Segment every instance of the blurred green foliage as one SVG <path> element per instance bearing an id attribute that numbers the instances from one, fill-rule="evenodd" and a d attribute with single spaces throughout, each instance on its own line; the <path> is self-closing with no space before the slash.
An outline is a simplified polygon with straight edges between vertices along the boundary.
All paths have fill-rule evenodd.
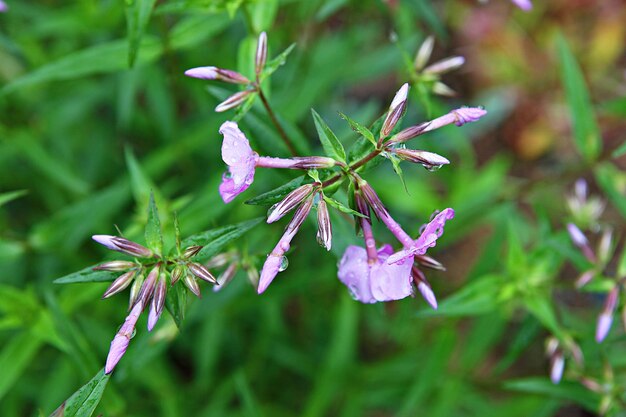
<path id="1" fill-rule="evenodd" d="M 9 1 L 9 11 L 0 17 L 0 416 L 48 415 L 69 397 L 66 415 L 90 415 L 94 396 L 105 393 L 94 415 L 115 416 L 508 416 L 590 415 L 603 406 L 613 416 L 625 412 L 624 333 L 617 325 L 602 346 L 593 341 L 595 320 L 609 286 L 597 285 L 592 293 L 575 290 L 573 281 L 588 265 L 563 232 L 569 216 L 564 199 L 576 179 L 583 176 L 610 201 L 603 220 L 616 229 L 616 246 L 623 247 L 626 192 L 624 126 L 626 111 L 624 65 L 626 9 L 620 1 L 560 0 L 536 1 L 534 11 L 524 14 L 507 1 L 347 0 L 136 0 L 123 2 L 83 0 L 69 3 Z M 213 64 L 253 76 L 256 37 L 267 30 L 271 57 L 296 44 L 285 63 L 263 84 L 282 124 L 302 155 L 320 154 L 323 146 L 340 155 L 358 139 L 338 111 L 367 127 L 383 113 L 398 86 L 410 79 L 405 64 L 428 34 L 436 35 L 434 59 L 460 54 L 466 57 L 465 67 L 443 77 L 459 96 L 443 99 L 424 95 L 414 86 L 404 125 L 415 124 L 463 105 L 484 105 L 490 113 L 482 122 L 459 129 L 450 126 L 421 137 L 415 146 L 445 155 L 453 163 L 434 174 L 413 166 L 403 166 L 404 185 L 387 163 L 372 167 L 366 176 L 395 216 L 414 236 L 433 210 L 452 206 L 457 214 L 434 252 L 449 270 L 428 275 L 442 305 L 432 312 L 420 298 L 370 306 L 354 302 L 336 276 L 336 263 L 346 246 L 360 242 L 351 223 L 333 212 L 334 241 L 331 255 L 316 244 L 314 219 L 306 223 L 294 241 L 289 267 L 262 296 L 257 296 L 241 270 L 230 286 L 216 293 L 203 285 L 203 299 L 191 301 L 180 330 L 166 315 L 150 335 L 142 318 L 128 352 L 107 383 L 100 372 L 111 340 L 128 307 L 122 296 L 100 301 L 106 283 L 53 284 L 53 280 L 112 257 L 89 239 L 92 234 L 116 234 L 116 226 L 130 239 L 142 241 L 153 191 L 165 236 L 174 236 L 174 214 L 179 220 L 182 237 L 263 216 L 268 207 L 243 203 L 294 179 L 299 174 L 259 170 L 252 188 L 227 206 L 217 192 L 223 170 L 218 127 L 235 113 L 217 114 L 212 109 L 235 89 L 182 76 L 187 68 Z M 289 153 L 258 101 L 239 122 L 259 154 L 288 157 Z M 279 237 L 284 225 L 259 225 L 233 244 L 258 268 Z M 567 357 L 564 381 L 552 385 L 543 341 L 552 334 L 566 347 L 577 341 L 585 355 L 584 366 Z M 580 384 L 582 376 L 604 381 L 607 392 L 596 393 Z M 392 241 L 383 226 L 374 225 L 380 241 Z M 613 261 L 597 279 L 617 273 Z M 346 203 L 341 191 L 333 197 Z"/>

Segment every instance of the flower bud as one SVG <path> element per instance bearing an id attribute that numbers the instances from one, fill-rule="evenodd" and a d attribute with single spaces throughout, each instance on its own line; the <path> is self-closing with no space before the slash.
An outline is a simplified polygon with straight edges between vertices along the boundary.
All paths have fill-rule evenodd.
<path id="1" fill-rule="evenodd" d="M 581 288 L 591 281 L 595 275 L 595 271 L 592 269 L 593 270 L 588 270 L 582 273 L 578 278 L 575 283 L 576 288 Z"/>
<path id="2" fill-rule="evenodd" d="M 383 123 L 380 134 L 381 137 L 387 137 L 394 128 L 404 113 L 407 105 L 409 86 L 406 82 L 398 91 L 394 97 L 390 106 L 385 120 Z"/>
<path id="3" fill-rule="evenodd" d="M 157 282 L 152 300 L 150 311 L 148 317 L 148 321 L 147 325 L 148 331 L 151 331 L 154 327 L 159 318 L 162 313 L 166 297 L 167 288 L 166 281 L 166 276 L 164 272 L 162 272 Z"/>
<path id="4" fill-rule="evenodd" d="M 386 215 L 387 211 L 379 197 L 372 187 L 364 180 L 360 179 L 358 183 L 359 190 L 367 204 L 371 207 L 378 218 Z"/>
<path id="5" fill-rule="evenodd" d="M 160 265 L 157 265 L 151 270 L 142 285 L 137 296 L 137 302 L 141 302 L 146 307 L 148 302 L 152 297 L 154 292 L 157 279 L 159 277 Z"/>
<path id="6" fill-rule="evenodd" d="M 190 69 L 185 71 L 185 75 L 190 77 L 209 80 L 218 80 L 235 84 L 248 84 L 251 82 L 245 76 L 235 71 L 219 68 L 212 66 L 208 66 L 206 67 L 199 67 Z"/>
<path id="7" fill-rule="evenodd" d="M 296 161 L 293 167 L 299 169 L 308 169 L 329 168 L 334 167 L 337 163 L 337 161 L 331 158 L 327 157 L 315 156 L 309 157 L 297 157 L 291 158 Z"/>
<path id="8" fill-rule="evenodd" d="M 252 265 L 246 265 L 244 267 L 246 271 L 247 277 L 249 281 L 255 289 L 258 287 L 259 279 L 260 277 L 258 269 Z"/>
<path id="9" fill-rule="evenodd" d="M 184 266 L 180 265 L 176 265 L 172 271 L 171 274 L 171 284 L 172 286 L 176 284 L 181 277 L 186 273 L 186 269 Z"/>
<path id="10" fill-rule="evenodd" d="M 327 203 L 321 198 L 317 205 L 318 214 L 317 218 L 318 222 L 317 241 L 323 247 L 328 251 L 331 249 L 332 241 L 332 228 L 328 210 Z"/>
<path id="11" fill-rule="evenodd" d="M 488 112 L 480 107 L 462 107 L 452 111 L 452 112 L 456 117 L 455 125 L 459 127 L 467 123 L 478 121 L 482 117 Z"/>
<path id="12" fill-rule="evenodd" d="M 189 274 L 185 274 L 183 280 L 183 282 L 188 289 L 194 294 L 198 297 L 201 297 L 201 294 L 200 289 L 193 275 Z"/>
<path id="13" fill-rule="evenodd" d="M 93 235 L 92 239 L 111 250 L 122 252 L 134 256 L 145 258 L 149 258 L 153 256 L 153 252 L 139 244 L 120 237 L 105 235 Z"/>
<path id="14" fill-rule="evenodd" d="M 214 108 L 216 112 L 222 112 L 236 107 L 243 103 L 252 92 L 252 90 L 243 90 L 245 91 L 238 92 L 229 97 L 224 101 Z"/>
<path id="15" fill-rule="evenodd" d="M 200 252 L 203 247 L 204 246 L 199 245 L 196 245 L 188 247 L 184 250 L 183 257 L 187 259 L 195 256 Z"/>
<path id="16" fill-rule="evenodd" d="M 419 125 L 409 127 L 401 131 L 392 137 L 387 143 L 389 145 L 398 143 L 402 143 L 414 138 L 422 134 L 428 126 L 430 122 L 426 122 Z"/>
<path id="17" fill-rule="evenodd" d="M 436 270 L 445 271 L 446 269 L 442 264 L 435 259 L 427 255 L 415 255 L 414 260 L 422 266 L 432 269 Z"/>
<path id="18" fill-rule="evenodd" d="M 134 280 L 130 290 L 129 301 L 129 310 L 135 305 L 138 299 L 138 296 L 142 287 L 145 278 L 142 270 Z"/>
<path id="19" fill-rule="evenodd" d="M 424 67 L 430 58 L 433 49 L 434 43 L 434 36 L 428 36 L 424 41 L 420 47 L 416 55 L 414 62 L 414 67 L 418 72 Z"/>
<path id="20" fill-rule="evenodd" d="M 267 221 L 268 224 L 277 221 L 290 211 L 292 210 L 306 198 L 310 195 L 314 188 L 320 185 L 317 183 L 309 183 L 311 184 L 306 184 L 297 188 L 286 196 L 283 200 L 271 207 L 269 213 Z"/>
<path id="21" fill-rule="evenodd" d="M 257 75 L 261 73 L 265 65 L 267 57 L 267 37 L 266 32 L 262 32 L 259 37 L 257 45 L 255 60 L 255 70 Z"/>
<path id="22" fill-rule="evenodd" d="M 188 266 L 191 273 L 197 277 L 201 279 L 210 283 L 216 284 L 218 282 L 215 278 L 206 267 L 201 264 L 197 263 L 189 263 Z"/>
<path id="23" fill-rule="evenodd" d="M 438 81 L 433 84 L 433 85 L 432 89 L 433 93 L 441 96 L 448 97 L 454 97 L 457 95 L 456 91 L 455 91 L 447 85 L 442 82 Z"/>
<path id="24" fill-rule="evenodd" d="M 218 277 L 217 281 L 217 285 L 213 286 L 213 291 L 216 292 L 221 291 L 224 287 L 230 283 L 236 274 L 237 270 L 237 263 L 231 263 L 222 274 Z"/>
<path id="25" fill-rule="evenodd" d="M 230 251 L 232 252 L 227 252 L 218 254 L 213 257 L 206 262 L 205 265 L 208 268 L 218 268 L 223 266 L 227 264 L 236 258 L 236 252 Z"/>
<path id="26" fill-rule="evenodd" d="M 613 229 L 609 227 L 604 230 L 598 246 L 598 257 L 601 263 L 605 263 L 609 261 L 611 256 L 611 252 L 613 240 Z"/>
<path id="27" fill-rule="evenodd" d="M 122 291 L 128 287 L 131 283 L 136 275 L 138 271 L 136 270 L 132 270 L 127 272 L 115 279 L 105 292 L 102 297 L 104 299 L 116 294 Z"/>
<path id="28" fill-rule="evenodd" d="M 101 264 L 93 268 L 94 270 L 117 271 L 124 271 L 137 266 L 134 262 L 124 261 L 110 261 Z"/>
<path id="29" fill-rule="evenodd" d="M 615 285 L 609 292 L 606 298 L 603 310 L 602 311 L 598 318 L 597 326 L 596 331 L 596 341 L 599 343 L 603 341 L 608 334 L 613 320 L 613 314 L 616 307 L 619 293 L 619 287 Z"/>
<path id="30" fill-rule="evenodd" d="M 561 381 L 564 369 L 564 358 L 563 354 L 559 349 L 550 359 L 550 378 L 553 384 L 557 384 Z"/>
<path id="31" fill-rule="evenodd" d="M 400 148 L 390 150 L 400 158 L 414 163 L 418 163 L 429 169 L 439 167 L 451 163 L 446 158 L 435 153 L 425 151 Z"/>
<path id="32" fill-rule="evenodd" d="M 451 71 L 460 67 L 465 63 L 464 57 L 460 56 L 454 56 L 442 60 L 430 65 L 423 70 L 424 73 L 429 74 L 442 74 Z"/>

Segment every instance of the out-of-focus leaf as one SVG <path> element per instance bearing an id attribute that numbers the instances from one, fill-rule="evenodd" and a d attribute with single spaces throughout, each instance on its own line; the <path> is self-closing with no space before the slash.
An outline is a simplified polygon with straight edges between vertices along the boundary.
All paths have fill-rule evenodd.
<path id="1" fill-rule="evenodd" d="M 25 369 L 32 361 L 43 342 L 38 338 L 33 336 L 31 332 L 24 331 L 18 335 L 11 338 L 4 345 L 0 354 L 0 367 L 2 376 L 0 379 L 0 401 L 20 376 Z"/>
<path id="2" fill-rule="evenodd" d="M 558 36 L 558 46 L 561 68 L 561 76 L 570 110 L 576 148 L 586 160 L 593 160 L 598 157 L 601 151 L 602 144 L 600 132 L 595 117 L 588 90 L 581 70 L 567 42 L 563 36 Z"/>
<path id="3" fill-rule="evenodd" d="M 284 198 L 288 194 L 292 191 L 301 186 L 305 184 L 310 182 L 308 177 L 306 175 L 302 175 L 275 189 L 262 194 L 258 196 L 246 201 L 245 204 L 256 205 L 271 205 L 276 203 Z"/>
<path id="4" fill-rule="evenodd" d="M 52 283 L 59 284 L 77 283 L 98 282 L 105 282 L 114 280 L 119 274 L 114 272 L 109 271 L 95 270 L 93 268 L 98 265 L 94 265 L 83 269 L 77 272 L 69 274 L 65 276 L 55 279 Z"/>
<path id="5" fill-rule="evenodd" d="M 49 417 L 90 417 L 99 403 L 103 394 L 109 379 L 110 375 L 104 374 L 104 369 L 102 369 L 86 384 L 77 391 L 55 410 Z"/>
<path id="6" fill-rule="evenodd" d="M 364 126 L 360 124 L 343 113 L 339 113 L 341 117 L 347 121 L 352 129 L 368 140 L 371 144 L 375 146 L 377 145 L 376 140 L 372 132 Z"/>
<path id="7" fill-rule="evenodd" d="M 10 192 L 0 193 L 0 207 L 11 201 L 12 201 L 21 197 L 28 193 L 28 191 L 26 190 L 17 190 Z"/>
<path id="8" fill-rule="evenodd" d="M 148 218 L 145 231 L 145 237 L 148 247 L 159 255 L 163 254 L 163 239 L 160 220 L 157 207 L 155 202 L 154 195 L 151 193 L 149 201 L 148 212 Z"/>
<path id="9" fill-rule="evenodd" d="M 182 285 L 173 285 L 169 290 L 166 297 L 166 307 L 168 311 L 171 315 L 177 327 L 180 328 L 183 322 L 185 316 L 187 301 L 187 289 Z"/>
<path id="10" fill-rule="evenodd" d="M 603 163 L 595 169 L 595 176 L 600 186 L 607 195 L 613 204 L 626 219 L 626 173 L 617 169 L 612 163 Z"/>
<path id="11" fill-rule="evenodd" d="M 313 109 L 311 109 L 314 121 L 319 138 L 326 155 L 342 162 L 346 162 L 346 154 L 343 146 L 339 140 L 319 114 Z"/>
<path id="12" fill-rule="evenodd" d="M 400 165 L 401 161 L 401 159 L 394 155 L 390 155 L 388 159 L 389 159 L 392 164 L 393 169 L 399 178 L 406 191 L 407 187 L 402 169 Z"/>
<path id="13" fill-rule="evenodd" d="M 199 259 L 204 259 L 214 255 L 227 244 L 235 240 L 263 221 L 265 217 L 260 217 L 255 219 L 243 222 L 222 228 L 226 231 L 218 237 L 201 241 L 202 243 L 195 243 L 204 246 L 200 252 L 195 256 Z"/>
<path id="14" fill-rule="evenodd" d="M 613 151 L 611 156 L 614 158 L 618 158 L 626 154 L 626 141 L 623 143 Z"/>
<path id="15" fill-rule="evenodd" d="M 589 411 L 596 412 L 599 404 L 599 396 L 578 383 L 566 381 L 562 381 L 558 384 L 554 384 L 546 378 L 526 378 L 508 381 L 504 385 L 505 388 L 511 390 L 545 395 L 551 397 L 555 397 L 574 402 L 584 407 Z"/>
<path id="16" fill-rule="evenodd" d="M 254 3 L 250 4 L 252 10 L 251 14 L 254 32 L 259 33 L 265 30 L 270 30 L 275 19 L 278 10 L 279 2 L 278 0 L 261 0 Z"/>
<path id="17" fill-rule="evenodd" d="M 466 284 L 463 288 L 444 300 L 439 305 L 438 310 L 425 310 L 418 313 L 419 315 L 436 316 L 457 316 L 478 315 L 487 313 L 493 311 L 499 305 L 498 296 L 502 281 L 501 277 L 493 275 L 487 275 L 474 282 Z"/>
<path id="18" fill-rule="evenodd" d="M 601 112 L 602 111 L 619 117 L 626 118 L 626 96 L 607 102 L 603 103 L 600 107 Z"/>
<path id="19" fill-rule="evenodd" d="M 268 77 L 274 73 L 279 67 L 285 64 L 288 56 L 292 51 L 297 44 L 293 43 L 280 54 L 268 62 L 266 65 L 261 78 L 264 79 Z"/>
<path id="20" fill-rule="evenodd" d="M 134 64 L 139 51 L 140 43 L 149 20 L 156 0 L 126 0 L 126 13 L 128 33 L 128 42 L 129 46 L 128 53 L 128 63 L 131 68 Z"/>
<path id="21" fill-rule="evenodd" d="M 536 317 L 539 322 L 554 335 L 558 338 L 563 338 L 563 332 L 557 320 L 556 315 L 549 298 L 540 294 L 531 294 L 527 297 L 525 297 L 524 302 L 525 307 L 529 310 L 532 315 Z"/>

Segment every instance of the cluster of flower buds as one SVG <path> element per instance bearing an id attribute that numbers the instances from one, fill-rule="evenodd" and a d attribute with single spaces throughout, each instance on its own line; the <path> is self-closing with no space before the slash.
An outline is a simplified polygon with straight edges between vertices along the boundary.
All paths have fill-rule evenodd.
<path id="1" fill-rule="evenodd" d="M 574 245 L 579 249 L 590 265 L 590 267 L 586 268 L 576 280 L 576 288 L 582 288 L 596 277 L 602 277 L 610 261 L 616 255 L 613 228 L 599 223 L 599 217 L 604 208 L 604 203 L 599 199 L 587 198 L 587 183 L 583 180 L 578 180 L 575 185 L 573 195 L 567 198 L 568 204 L 573 213 L 584 213 L 584 219 L 593 221 L 589 223 L 600 236 L 595 251 L 592 247 L 587 237 L 575 223 L 567 223 L 567 230 Z M 602 342 L 609 333 L 613 320 L 614 313 L 619 303 L 619 296 L 626 279 L 626 252 L 625 252 L 613 278 L 613 284 L 606 297 L 604 305 L 597 322 L 595 339 L 598 343 Z M 623 309 L 625 326 L 626 324 L 626 309 Z"/>
<path id="2" fill-rule="evenodd" d="M 550 362 L 550 379 L 554 384 L 558 384 L 562 379 L 565 367 L 565 357 L 571 357 L 578 366 L 582 368 L 584 359 L 582 352 L 579 346 L 573 340 L 568 339 L 564 342 L 559 341 L 556 337 L 550 336 L 546 341 L 545 349 L 546 355 Z"/>
<path id="3" fill-rule="evenodd" d="M 227 121 L 219 129 L 224 138 L 222 148 L 222 158 L 228 167 L 219 189 L 222 199 L 227 203 L 243 192 L 253 183 L 256 167 L 310 170 L 332 170 L 323 182 L 309 170 L 309 175 L 314 181 L 296 188 L 270 209 L 267 222 L 272 223 L 280 219 L 289 212 L 296 211 L 280 240 L 268 256 L 261 272 L 258 288 L 259 293 L 264 292 L 279 272 L 283 271 L 288 265 L 286 254 L 295 235 L 313 207 L 317 206 L 318 229 L 317 241 L 329 251 L 332 244 L 332 233 L 328 205 L 340 204 L 324 195 L 325 188 L 348 178 L 354 185 L 356 210 L 344 208 L 343 212 L 352 212 L 366 235 L 366 249 L 350 246 L 340 264 L 339 277 L 351 290 L 356 299 L 367 303 L 400 299 L 413 294 L 413 283 L 432 306 L 436 309 L 436 299 L 421 267 L 444 269 L 440 263 L 425 255 L 426 250 L 434 245 L 443 232 L 445 222 L 454 217 L 454 211 L 448 208 L 438 214 L 427 224 L 419 237 L 414 240 L 393 220 L 373 189 L 357 172 L 367 162 L 378 156 L 390 158 L 394 157 L 424 165 L 428 169 L 433 170 L 449 162 L 446 158 L 430 152 L 407 149 L 404 143 L 422 134 L 450 124 L 461 126 L 466 123 L 476 121 L 486 114 L 485 109 L 462 107 L 431 121 L 407 128 L 396 134 L 392 133 L 406 110 L 409 86 L 405 83 L 395 95 L 380 129 L 375 149 L 368 155 L 350 164 L 324 156 L 297 157 L 286 159 L 260 156 L 252 150 L 248 140 L 235 122 Z M 394 253 L 390 245 L 386 245 L 377 251 L 371 231 L 370 206 L 374 213 L 391 231 L 404 246 L 401 251 Z"/>
<path id="4" fill-rule="evenodd" d="M 117 260 L 104 262 L 93 269 L 117 272 L 123 272 L 105 291 L 103 298 L 108 298 L 124 290 L 130 286 L 129 314 L 112 341 L 105 367 L 105 373 L 111 373 L 125 352 L 135 331 L 136 323 L 143 310 L 149 306 L 147 327 L 149 332 L 153 329 L 162 314 L 168 289 L 182 279 L 185 286 L 199 298 L 200 290 L 196 278 L 217 285 L 217 280 L 205 266 L 192 260 L 194 256 L 198 254 L 203 246 L 190 246 L 183 251 L 180 257 L 173 259 L 165 259 L 144 246 L 121 237 L 105 235 L 94 235 L 92 239 L 110 249 L 135 257 L 134 261 Z"/>
<path id="5" fill-rule="evenodd" d="M 465 63 L 465 59 L 461 56 L 455 56 L 446 58 L 429 65 L 426 64 L 430 60 L 434 45 L 434 36 L 427 37 L 418 50 L 413 65 L 415 81 L 424 85 L 430 86 L 432 93 L 443 96 L 455 96 L 456 92 L 441 81 L 441 76 L 444 74 L 459 68 Z"/>
<path id="6" fill-rule="evenodd" d="M 228 252 L 221 253 L 215 256 L 205 263 L 206 267 L 214 270 L 224 268 L 222 272 L 217 277 L 217 285 L 213 287 L 213 291 L 216 292 L 220 291 L 226 287 L 233 279 L 239 270 L 242 269 L 245 271 L 249 281 L 254 286 L 252 287 L 257 288 L 259 280 L 259 273 L 250 260 L 244 257 L 237 251 L 233 250 Z"/>
<path id="7" fill-rule="evenodd" d="M 574 222 L 584 228 L 588 228 L 594 231 L 598 231 L 600 226 L 599 220 L 606 206 L 606 201 L 594 196 L 589 196 L 587 183 L 583 178 L 576 181 L 572 194 L 566 196 L 566 202 L 573 218 Z"/>
<path id="8" fill-rule="evenodd" d="M 207 80 L 215 80 L 243 86 L 245 89 L 234 94 L 226 99 L 215 108 L 215 112 L 223 112 L 237 107 L 244 103 L 250 96 L 258 92 L 260 87 L 261 75 L 266 64 L 267 60 L 267 35 L 263 31 L 258 38 L 257 47 L 255 58 L 255 80 L 251 80 L 240 73 L 233 70 L 219 68 L 214 66 L 195 67 L 184 72 L 186 76 Z"/>

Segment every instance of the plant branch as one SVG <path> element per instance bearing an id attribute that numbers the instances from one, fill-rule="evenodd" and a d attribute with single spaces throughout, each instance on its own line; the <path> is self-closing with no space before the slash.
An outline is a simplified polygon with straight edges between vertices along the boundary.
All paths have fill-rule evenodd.
<path id="1" fill-rule="evenodd" d="M 257 90 L 260 98 L 269 116 L 288 149 L 292 156 L 297 156 L 297 151 L 291 140 L 286 133 L 278 120 L 261 88 L 260 84 L 257 83 Z"/>

